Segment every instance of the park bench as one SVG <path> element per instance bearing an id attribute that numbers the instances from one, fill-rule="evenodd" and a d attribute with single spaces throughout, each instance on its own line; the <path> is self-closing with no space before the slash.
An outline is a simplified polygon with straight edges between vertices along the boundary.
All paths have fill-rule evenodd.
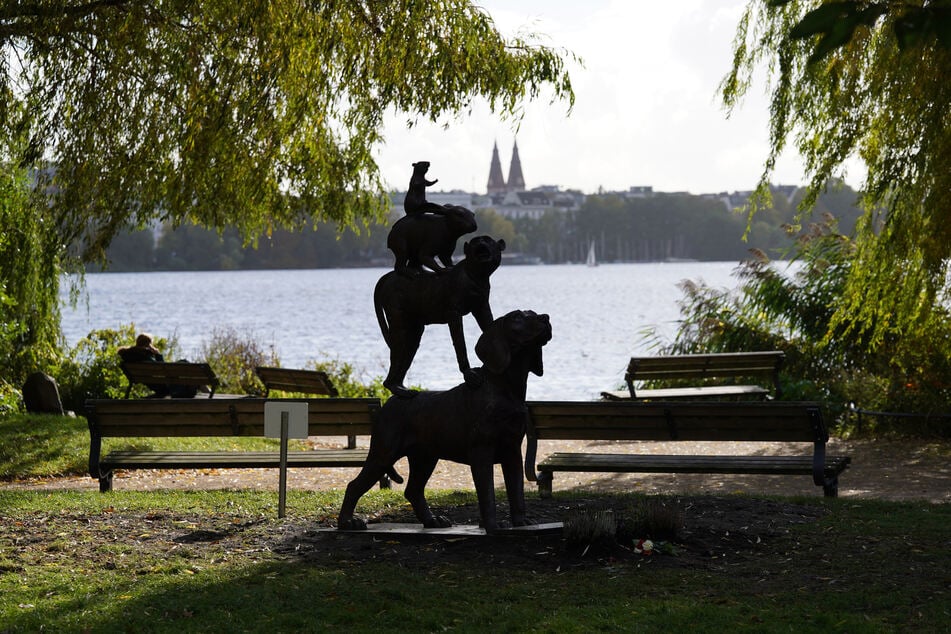
<path id="1" fill-rule="evenodd" d="M 714 402 L 706 401 L 642 402 L 627 401 L 561 402 L 530 402 L 525 469 L 527 479 L 537 482 L 541 497 L 551 496 L 554 471 L 636 473 L 706 473 L 810 475 L 828 498 L 837 496 L 839 475 L 851 462 L 850 456 L 826 456 L 827 431 L 818 404 L 798 402 Z M 551 454 L 535 466 L 539 442 L 546 440 L 643 441 L 724 441 L 735 442 L 776 441 L 812 443 L 811 454 L 785 455 L 674 455 L 562 452 Z"/>
<path id="2" fill-rule="evenodd" d="M 265 397 L 269 395 L 271 390 L 293 393 L 323 395 L 334 397 L 338 396 L 338 391 L 331 381 L 329 376 L 323 371 L 260 366 L 255 368 L 255 372 L 266 388 Z"/>
<path id="3" fill-rule="evenodd" d="M 331 397 L 337 397 L 338 393 L 329 376 L 324 371 L 261 366 L 254 368 L 258 377 L 265 386 L 265 397 L 269 396 L 272 390 L 296 394 L 324 395 Z M 352 449 L 356 447 L 356 436 L 348 436 L 347 448 Z"/>
<path id="4" fill-rule="evenodd" d="M 768 351 L 764 352 L 720 353 L 631 357 L 625 376 L 627 390 L 602 392 L 603 398 L 610 400 L 630 399 L 635 400 L 653 399 L 658 400 L 710 398 L 755 398 L 764 399 L 769 396 L 769 389 L 759 385 L 722 383 L 715 385 L 709 385 L 709 379 L 766 376 L 771 379 L 775 398 L 781 397 L 779 373 L 784 357 L 783 351 Z M 658 381 L 676 381 L 680 386 L 654 389 L 643 389 L 637 384 L 649 380 Z M 703 381 L 702 385 L 682 386 L 685 380 Z"/>
<path id="5" fill-rule="evenodd" d="M 133 385 L 137 384 L 148 385 L 186 386 L 200 389 L 204 388 L 208 389 L 208 398 L 212 398 L 220 382 L 210 366 L 206 363 L 197 363 L 181 361 L 173 362 L 155 362 L 141 361 L 129 362 L 124 361 L 119 364 L 128 381 L 125 398 L 129 398 Z"/>
<path id="6" fill-rule="evenodd" d="M 306 402 L 308 406 L 308 435 L 313 436 L 344 436 L 369 435 L 380 401 L 374 398 L 324 398 L 290 399 L 235 398 L 231 399 L 100 399 L 86 400 L 86 413 L 90 434 L 89 470 L 91 477 L 99 479 L 100 491 L 111 491 L 114 471 L 118 469 L 277 468 L 280 462 L 278 451 L 155 451 L 119 450 L 102 455 L 103 438 L 174 437 L 264 437 L 264 407 L 266 402 L 283 401 Z M 288 467 L 362 467 L 367 453 L 366 449 L 348 448 L 288 452 Z"/>

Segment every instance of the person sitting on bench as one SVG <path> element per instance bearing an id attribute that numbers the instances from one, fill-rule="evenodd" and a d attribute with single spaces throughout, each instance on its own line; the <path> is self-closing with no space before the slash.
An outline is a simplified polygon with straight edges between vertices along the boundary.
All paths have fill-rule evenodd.
<path id="1" fill-rule="evenodd" d="M 142 333 L 137 336 L 134 346 L 119 347 L 118 353 L 123 362 L 147 362 L 164 363 L 164 357 L 154 345 L 152 336 L 147 333 Z M 195 387 L 182 385 L 162 385 L 150 384 L 146 386 L 153 391 L 152 398 L 162 398 L 169 396 L 176 398 L 193 398 L 197 392 Z"/>

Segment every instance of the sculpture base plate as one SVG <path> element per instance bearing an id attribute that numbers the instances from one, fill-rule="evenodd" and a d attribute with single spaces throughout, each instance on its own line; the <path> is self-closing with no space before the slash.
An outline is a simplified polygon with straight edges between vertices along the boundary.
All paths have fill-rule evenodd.
<path id="1" fill-rule="evenodd" d="M 417 523 L 370 523 L 365 530 L 340 530 L 336 528 L 318 529 L 322 531 L 331 531 L 343 534 L 400 535 L 418 535 L 448 537 L 463 537 L 484 536 L 488 535 L 482 527 L 470 525 L 458 525 L 445 528 L 425 528 Z M 563 528 L 563 522 L 552 522 L 520 527 L 514 527 L 502 528 L 495 532 L 493 536 L 536 536 L 545 534 L 560 533 Z"/>

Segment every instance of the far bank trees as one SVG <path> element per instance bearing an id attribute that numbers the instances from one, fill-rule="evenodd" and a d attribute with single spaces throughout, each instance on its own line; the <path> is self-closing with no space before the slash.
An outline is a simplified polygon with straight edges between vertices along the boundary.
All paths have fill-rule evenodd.
<path id="1" fill-rule="evenodd" d="M 600 262 L 633 262 L 681 259 L 737 262 L 749 258 L 752 248 L 776 258 L 786 258 L 795 238 L 786 230 L 795 220 L 799 193 L 790 198 L 776 196 L 771 207 L 760 212 L 746 240 L 742 239 L 746 225 L 746 215 L 728 207 L 720 198 L 685 194 L 658 194 L 643 198 L 626 198 L 620 195 L 590 195 L 580 210 L 553 210 L 538 218 L 506 218 L 491 209 L 477 211 L 478 233 L 506 240 L 508 252 L 535 256 L 549 264 L 584 261 L 592 241 Z M 332 224 L 320 223 L 315 228 L 299 231 L 276 229 L 253 248 L 243 245 L 236 229 L 228 229 L 221 233 L 193 225 L 162 229 L 158 240 L 152 231 L 118 234 L 107 253 L 110 271 L 268 269 L 300 269 L 359 266 L 388 266 L 394 261 L 385 243 L 389 225 L 403 214 L 398 208 L 387 222 L 371 225 L 365 231 L 339 230 Z M 857 193 L 841 184 L 817 198 L 816 209 L 835 218 L 842 231 L 850 234 L 861 212 L 856 206 Z M 456 250 L 457 259 L 462 257 L 461 243 Z"/>

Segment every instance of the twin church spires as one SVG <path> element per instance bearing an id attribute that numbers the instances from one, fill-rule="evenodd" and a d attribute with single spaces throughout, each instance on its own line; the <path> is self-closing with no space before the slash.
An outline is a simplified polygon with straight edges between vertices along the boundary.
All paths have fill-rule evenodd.
<path id="1" fill-rule="evenodd" d="M 502 170 L 497 143 L 494 143 L 487 188 L 487 195 L 502 194 L 510 192 L 525 191 L 525 184 L 518 152 L 517 141 L 513 143 L 512 157 L 507 181 L 503 179 Z"/>

